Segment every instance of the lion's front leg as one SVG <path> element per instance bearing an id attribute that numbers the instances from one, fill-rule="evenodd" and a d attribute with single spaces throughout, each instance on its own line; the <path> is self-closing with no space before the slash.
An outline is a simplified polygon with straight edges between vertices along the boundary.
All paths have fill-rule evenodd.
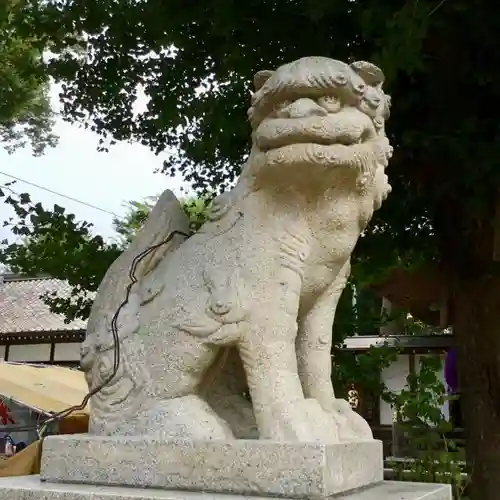
<path id="1" fill-rule="evenodd" d="M 299 313 L 298 334 L 296 343 L 299 372 L 305 396 L 311 398 L 315 398 L 326 411 L 331 411 L 335 403 L 335 395 L 331 379 L 332 367 L 331 351 L 332 347 L 332 330 L 337 304 L 344 289 L 350 272 L 350 261 L 347 261 L 331 284 L 308 311 Z"/>
<path id="2" fill-rule="evenodd" d="M 256 304 L 255 312 L 248 321 L 246 333 L 238 345 L 240 356 L 243 363 L 256 421 L 258 426 L 260 439 L 269 439 L 277 441 L 297 441 L 308 442 L 315 441 L 338 442 L 338 434 L 316 400 L 312 399 L 305 399 L 298 371 L 295 343 L 297 331 L 296 310 L 294 315 L 290 313 L 290 307 L 286 307 L 286 302 L 293 299 L 293 295 L 278 292 L 272 302 Z"/>
<path id="3" fill-rule="evenodd" d="M 303 437 L 308 435 L 307 429 L 300 429 L 307 426 L 307 422 L 297 423 L 298 427 L 294 430 L 295 436 L 289 435 L 279 423 L 281 410 L 290 415 L 288 410 L 304 400 L 301 384 L 297 370 L 297 364 L 293 340 L 279 339 L 272 339 L 274 325 L 268 325 L 272 328 L 268 332 L 266 326 L 262 325 L 261 334 L 256 333 L 256 324 L 251 329 L 261 338 L 256 342 L 251 341 L 242 343 L 239 350 L 245 371 L 254 412 L 261 439 L 284 440 L 310 440 Z"/>
<path id="4" fill-rule="evenodd" d="M 305 397 L 316 399 L 325 412 L 333 417 L 338 429 L 339 438 L 343 440 L 372 439 L 372 434 L 370 427 L 362 417 L 353 411 L 347 401 L 340 399 L 336 399 L 331 378 L 332 366 L 331 350 L 332 346 L 332 327 L 338 302 L 347 282 L 350 272 L 350 262 L 347 261 L 330 286 L 318 299 L 311 309 L 299 316 L 299 326 L 296 344 L 299 373 Z"/>

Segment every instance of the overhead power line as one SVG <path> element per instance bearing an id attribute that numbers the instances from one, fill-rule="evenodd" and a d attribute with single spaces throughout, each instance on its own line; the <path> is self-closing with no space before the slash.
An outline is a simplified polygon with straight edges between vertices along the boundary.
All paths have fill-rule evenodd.
<path id="1" fill-rule="evenodd" d="M 56 191 L 26 180 L 4 172 L 0 171 L 0 174 L 18 181 L 45 191 L 55 195 L 69 200 L 94 209 L 113 216 L 118 217 L 118 215 L 113 212 L 70 196 Z"/>

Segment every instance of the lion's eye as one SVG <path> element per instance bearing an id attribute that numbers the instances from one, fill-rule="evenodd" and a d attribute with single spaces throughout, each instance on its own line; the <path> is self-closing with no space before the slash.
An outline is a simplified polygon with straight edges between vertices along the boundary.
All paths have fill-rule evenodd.
<path id="1" fill-rule="evenodd" d="M 332 79 L 335 84 L 339 86 L 343 86 L 346 85 L 348 80 L 345 74 L 341 73 L 337 73 L 339 74 L 334 75 Z"/>
<path id="2" fill-rule="evenodd" d="M 356 83 L 358 84 L 353 84 L 353 89 L 354 93 L 360 96 L 363 95 L 367 87 L 364 83 Z"/>
<path id="3" fill-rule="evenodd" d="M 341 108 L 341 103 L 339 99 L 337 97 L 333 96 L 327 96 L 320 98 L 317 100 L 317 104 L 326 110 L 330 113 L 334 113 L 339 111 Z"/>

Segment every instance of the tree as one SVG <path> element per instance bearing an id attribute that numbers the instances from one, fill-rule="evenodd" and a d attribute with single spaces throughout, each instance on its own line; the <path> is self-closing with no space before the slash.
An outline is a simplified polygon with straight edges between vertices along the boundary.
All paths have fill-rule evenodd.
<path id="1" fill-rule="evenodd" d="M 124 248 L 129 244 L 130 244 L 133 238 L 144 223 L 156 201 L 157 197 L 150 197 L 141 202 L 135 201 L 130 201 L 125 204 L 127 208 L 127 213 L 121 218 L 115 217 L 113 220 L 113 225 L 115 230 L 118 234 L 120 247 Z"/>
<path id="2" fill-rule="evenodd" d="M 473 499 L 494 500 L 500 487 L 495 458 L 500 445 L 500 349 L 497 325 L 500 319 L 500 277 L 497 270 L 498 240 L 498 122 L 494 104 L 499 99 L 498 72 L 500 19 L 484 4 L 457 1 L 379 2 L 372 0 L 321 2 L 313 0 L 235 1 L 225 0 L 191 3 L 187 9 L 185 2 L 125 2 L 76 0 L 42 7 L 32 23 L 40 33 L 48 33 L 63 51 L 77 33 L 87 34 L 82 46 L 91 57 L 86 58 L 65 53 L 50 65 L 51 74 L 65 81 L 63 96 L 65 117 L 86 122 L 106 138 L 138 140 L 157 152 L 176 151 L 164 165 L 167 172 L 179 171 L 197 188 L 225 189 L 236 175 L 247 152 L 249 131 L 244 119 L 253 73 L 305 55 L 321 55 L 344 59 L 369 59 L 381 65 L 387 73 L 387 89 L 392 93 L 394 105 L 389 128 L 396 151 L 391 168 L 393 194 L 372 223 L 370 234 L 361 240 L 357 250 L 361 263 L 376 262 L 379 267 L 420 263 L 424 259 L 435 262 L 449 289 L 450 320 L 460 344 L 460 361 L 467 437 L 467 454 L 473 479 Z M 151 100 L 147 110 L 134 116 L 132 106 L 140 83 Z"/>
<path id="3" fill-rule="evenodd" d="M 24 0 L 4 0 L 0 7 L 0 140 L 7 151 L 11 152 L 20 147 L 30 145 L 34 154 L 39 155 L 43 153 L 46 147 L 56 145 L 56 137 L 52 132 L 54 121 L 48 93 L 49 89 L 49 78 L 42 61 L 43 40 L 32 31 L 26 22 L 25 13 L 29 11 L 29 3 Z"/>
<path id="4" fill-rule="evenodd" d="M 56 205 L 51 209 L 45 209 L 41 203 L 33 203 L 28 193 L 17 194 L 8 186 L 0 190 L 0 197 L 13 208 L 15 216 L 4 222 L 18 238 L 12 244 L 4 239 L 0 254 L 0 262 L 12 272 L 32 276 L 44 275 L 66 280 L 71 287 L 71 296 L 62 298 L 56 294 L 45 295 L 44 299 L 53 312 L 63 314 L 68 321 L 77 318 L 87 319 L 92 303 L 91 293 L 96 291 L 106 271 L 121 252 L 121 246 L 115 242 L 106 242 L 101 236 L 92 234 L 92 224 L 85 221 L 76 221 L 75 214 L 67 213 L 63 206 Z"/>
<path id="5" fill-rule="evenodd" d="M 42 296 L 53 312 L 63 314 L 66 320 L 70 321 L 76 318 L 87 319 L 92 305 L 92 293 L 96 291 L 108 268 L 130 242 L 145 221 L 157 197 L 150 197 L 141 202 L 130 201 L 126 204 L 128 212 L 121 218 L 114 218 L 113 224 L 118 236 L 115 241 L 106 241 L 100 236 L 93 233 L 91 224 L 85 221 L 77 221 L 74 214 L 67 213 L 63 206 L 56 205 L 51 209 L 47 209 L 40 203 L 34 203 L 28 193 L 17 194 L 10 186 L 14 183 L 8 183 L 0 192 L 0 198 L 4 198 L 4 202 L 12 207 L 15 216 L 4 222 L 18 238 L 12 244 L 4 239 L 0 254 L 0 263 L 13 272 L 31 276 L 46 275 L 67 281 L 71 287 L 71 296 L 59 296 L 56 292 Z M 190 219 L 192 229 L 196 230 L 203 222 L 206 216 L 206 202 L 202 199 L 188 198 L 182 201 L 183 209 Z"/>
<path id="6" fill-rule="evenodd" d="M 141 202 L 129 201 L 126 205 L 128 209 L 126 215 L 122 218 L 114 218 L 113 224 L 116 231 L 120 236 L 120 245 L 123 247 L 131 242 L 136 233 L 142 226 L 157 200 L 158 196 L 152 196 Z M 182 207 L 190 222 L 190 227 L 192 231 L 196 231 L 206 221 L 209 198 L 204 198 L 188 197 L 181 200 Z"/>

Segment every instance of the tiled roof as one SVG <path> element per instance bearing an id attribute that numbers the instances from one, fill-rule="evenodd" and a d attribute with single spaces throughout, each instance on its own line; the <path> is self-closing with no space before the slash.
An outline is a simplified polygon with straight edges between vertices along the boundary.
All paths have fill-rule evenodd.
<path id="1" fill-rule="evenodd" d="M 64 316 L 53 313 L 40 297 L 47 292 L 57 292 L 59 296 L 69 295 L 71 288 L 65 281 L 49 278 L 23 278 L 13 275 L 2 275 L 0 279 L 0 335 L 19 333 L 65 331 L 81 330 L 85 328 L 86 322 L 82 320 L 77 320 L 68 324 L 64 322 Z"/>

